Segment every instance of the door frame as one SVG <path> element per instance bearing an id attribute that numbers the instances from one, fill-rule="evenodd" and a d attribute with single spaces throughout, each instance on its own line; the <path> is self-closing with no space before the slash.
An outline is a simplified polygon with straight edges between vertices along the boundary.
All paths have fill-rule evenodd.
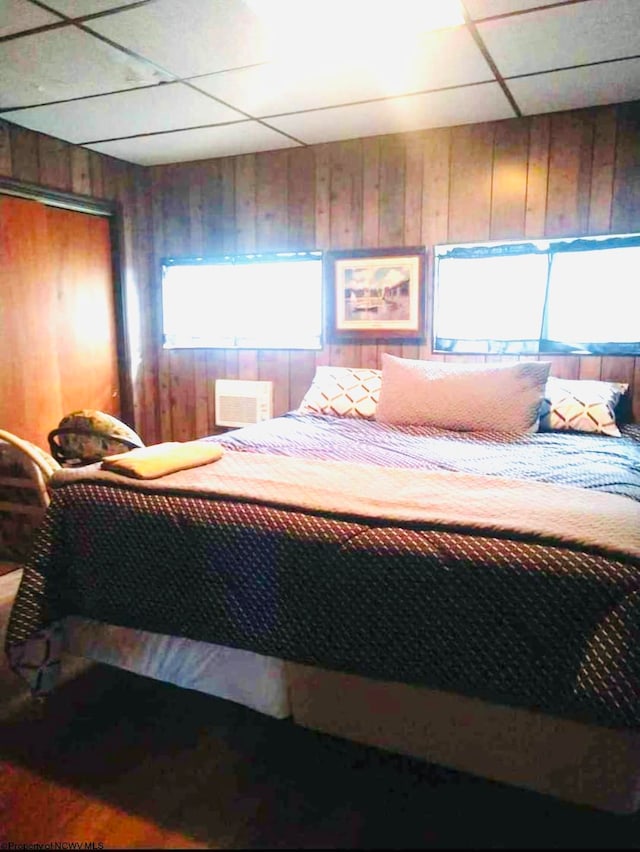
<path id="1" fill-rule="evenodd" d="M 54 189 L 8 178 L 0 177 L 0 195 L 9 195 L 29 200 L 37 201 L 45 205 L 87 214 L 105 217 L 109 220 L 109 230 L 111 254 L 111 265 L 115 314 L 116 349 L 121 419 L 135 429 L 133 398 L 133 387 L 130 366 L 130 352 L 128 340 L 126 319 L 127 315 L 126 295 L 123 285 L 123 264 L 124 248 L 121 204 L 117 201 L 111 201 Z"/>

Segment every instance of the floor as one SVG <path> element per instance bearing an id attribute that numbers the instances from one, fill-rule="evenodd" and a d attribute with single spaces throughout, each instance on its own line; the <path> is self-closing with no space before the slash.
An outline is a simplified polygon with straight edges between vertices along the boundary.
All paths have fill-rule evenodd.
<path id="1" fill-rule="evenodd" d="M 336 848 L 557 848 L 640 848 L 640 816 L 617 817 L 308 731 L 287 722 L 274 720 L 234 704 L 102 666 L 82 663 L 55 692 L 42 719 L 33 709 L 26 689 L 1 661 L 0 668 L 0 711 L 5 719 L 0 731 L 0 841 L 19 843 L 82 842 L 103 843 L 105 848 Z M 0 612 L 5 620 L 20 574 L 0 576 Z"/>
<path id="2" fill-rule="evenodd" d="M 0 560 L 0 578 L 10 573 L 16 572 L 22 568 L 20 564 L 12 562 L 6 562 Z"/>

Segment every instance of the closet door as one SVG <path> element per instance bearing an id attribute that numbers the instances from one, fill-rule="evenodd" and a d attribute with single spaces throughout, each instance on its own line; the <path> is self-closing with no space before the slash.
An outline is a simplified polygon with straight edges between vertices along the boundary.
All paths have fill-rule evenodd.
<path id="1" fill-rule="evenodd" d="M 55 427 L 64 415 L 75 409 L 94 408 L 120 416 L 115 312 L 109 222 L 106 217 L 81 213 L 7 195 L 0 195 L 0 426 L 47 450 L 47 433 Z"/>

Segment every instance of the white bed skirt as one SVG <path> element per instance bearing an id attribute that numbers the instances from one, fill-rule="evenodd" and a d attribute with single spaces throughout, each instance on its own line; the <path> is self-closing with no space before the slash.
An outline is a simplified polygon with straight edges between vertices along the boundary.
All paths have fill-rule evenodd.
<path id="1" fill-rule="evenodd" d="M 284 664 L 281 660 L 247 651 L 135 629 L 111 625 L 71 615 L 64 621 L 64 649 L 67 653 L 118 667 L 156 679 L 230 700 L 276 718 L 285 718 L 291 714 L 288 696 Z"/>
<path id="2" fill-rule="evenodd" d="M 246 651 L 97 622 L 71 616 L 65 620 L 65 649 L 68 653 L 119 667 L 159 680 L 224 698 L 279 719 L 292 715 L 295 723 L 309 728 L 578 803 L 620 813 L 632 813 L 640 807 L 640 733 L 604 728 L 442 691 L 335 672 L 291 663 Z"/>

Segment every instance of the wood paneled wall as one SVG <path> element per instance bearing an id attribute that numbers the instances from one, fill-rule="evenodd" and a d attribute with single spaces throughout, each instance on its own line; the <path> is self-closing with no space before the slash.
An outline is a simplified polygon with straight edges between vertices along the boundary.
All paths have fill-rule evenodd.
<path id="1" fill-rule="evenodd" d="M 507 238 L 553 236 L 640 230 L 640 104 L 635 103 L 423 132 L 365 139 L 179 165 L 152 167 L 153 235 L 156 269 L 163 255 L 278 249 L 378 247 Z M 431 268 L 427 271 L 427 332 L 422 346 L 377 341 L 343 346 L 326 345 L 322 352 L 212 351 L 160 351 L 158 386 L 162 438 L 186 439 L 210 433 L 214 429 L 213 380 L 218 377 L 274 380 L 276 414 L 296 407 L 319 364 L 378 367 L 384 350 L 409 357 L 459 358 L 464 356 L 431 356 Z M 563 377 L 617 379 L 633 386 L 635 419 L 640 420 L 640 357 L 553 356 L 552 373 Z M 157 311 L 154 316 L 157 341 L 160 336 Z"/>
<path id="2" fill-rule="evenodd" d="M 135 425 L 147 442 L 198 437 L 215 431 L 214 380 L 219 377 L 274 380 L 276 414 L 297 406 L 318 364 L 379 367 L 382 351 L 413 357 L 463 357 L 431 355 L 431 268 L 427 272 L 427 329 L 423 346 L 376 341 L 342 346 L 326 345 L 321 352 L 162 350 L 158 294 L 160 258 L 166 255 L 281 249 L 378 247 L 458 241 L 640 231 L 640 102 L 510 120 L 143 169 L 0 122 L 0 173 L 23 180 L 115 200 L 121 204 L 124 224 L 123 269 L 127 298 Z M 615 379 L 632 384 L 635 420 L 640 421 L 640 357 L 553 356 L 553 374 L 568 377 Z"/>
<path id="3" fill-rule="evenodd" d="M 0 120 L 0 176 L 61 191 L 117 202 L 122 223 L 120 243 L 117 247 L 127 308 L 127 341 L 131 356 L 131 381 L 121 388 L 121 410 L 133 412 L 124 418 L 132 425 L 154 437 L 158 433 L 156 397 L 155 387 L 147 380 L 148 368 L 152 375 L 156 354 L 153 336 L 148 324 L 150 296 L 149 290 L 151 265 L 149 236 L 150 208 L 149 174 L 147 170 L 11 124 Z M 37 335 L 38 328 L 26 328 L 25 335 Z"/>

